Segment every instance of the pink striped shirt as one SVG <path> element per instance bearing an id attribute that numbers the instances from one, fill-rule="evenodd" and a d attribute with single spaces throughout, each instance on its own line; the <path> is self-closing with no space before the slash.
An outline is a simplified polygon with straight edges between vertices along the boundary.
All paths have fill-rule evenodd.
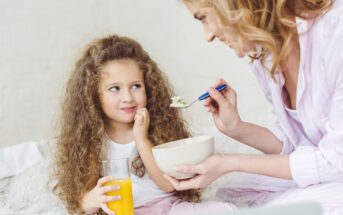
<path id="1" fill-rule="evenodd" d="M 311 22 L 297 18 L 297 28 L 300 35 L 300 61 L 298 81 L 297 85 L 296 106 L 298 114 L 299 122 L 293 119 L 285 109 L 284 100 L 282 94 L 282 90 L 284 82 L 284 78 L 281 72 L 276 73 L 276 83 L 266 74 L 268 74 L 259 61 L 253 63 L 252 68 L 264 93 L 268 100 L 272 103 L 277 120 L 275 124 L 269 128 L 284 144 L 281 154 L 290 154 L 290 166 L 293 179 L 296 184 L 300 187 L 305 187 L 309 185 L 330 182 L 343 182 L 343 10 L 342 3 L 338 0 L 330 11 L 318 20 L 308 32 L 307 31 L 311 26 Z"/>

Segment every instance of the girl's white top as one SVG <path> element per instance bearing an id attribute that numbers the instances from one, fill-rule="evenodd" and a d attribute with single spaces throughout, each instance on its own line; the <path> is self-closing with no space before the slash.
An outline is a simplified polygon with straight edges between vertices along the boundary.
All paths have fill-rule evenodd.
<path id="1" fill-rule="evenodd" d="M 164 197 L 172 195 L 174 193 L 167 193 L 158 187 L 150 177 L 147 171 L 145 173 L 143 177 L 139 177 L 135 175 L 133 171 L 131 171 L 131 175 L 132 187 L 134 206 L 135 208 L 143 205 L 155 199 Z M 107 136 L 107 142 L 105 145 L 105 149 L 103 150 L 102 157 L 103 160 L 107 159 L 130 158 L 131 163 L 138 154 L 138 152 L 135 141 L 125 144 L 119 144 L 114 142 L 109 138 Z"/>

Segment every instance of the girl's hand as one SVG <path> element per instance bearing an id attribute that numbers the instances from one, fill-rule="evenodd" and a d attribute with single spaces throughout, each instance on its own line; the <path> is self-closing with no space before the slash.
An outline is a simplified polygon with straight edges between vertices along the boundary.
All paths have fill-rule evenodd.
<path id="1" fill-rule="evenodd" d="M 233 88 L 230 87 L 227 82 L 220 78 L 215 84 L 209 91 L 210 97 L 206 99 L 204 105 L 207 109 L 211 113 L 216 126 L 219 131 L 230 136 L 234 135 L 234 131 L 238 129 L 242 122 L 238 113 L 237 108 L 237 98 L 236 93 Z M 228 87 L 221 92 L 219 92 L 214 88 L 225 83 Z"/>
<path id="2" fill-rule="evenodd" d="M 148 132 L 150 121 L 149 113 L 148 112 L 146 108 L 138 108 L 135 116 L 135 120 L 133 128 L 133 133 L 136 143 L 148 140 Z"/>
<path id="3" fill-rule="evenodd" d="M 202 163 L 195 165 L 180 165 L 175 168 L 178 171 L 184 173 L 190 173 L 197 174 L 196 176 L 190 179 L 186 180 L 178 180 L 168 175 L 164 174 L 164 177 L 169 180 L 176 190 L 180 191 L 181 190 L 186 190 L 193 189 L 204 188 L 211 183 L 221 176 L 227 173 L 227 172 L 224 168 L 220 168 L 221 166 L 225 166 L 221 160 L 222 155 L 218 154 L 214 154 L 205 159 Z"/>
<path id="4" fill-rule="evenodd" d="M 82 204 L 81 205 L 83 210 L 87 213 L 94 213 L 98 211 L 101 208 L 105 213 L 110 214 L 115 214 L 115 212 L 110 210 L 107 205 L 106 203 L 112 201 L 116 201 L 121 199 L 121 195 L 111 196 L 106 196 L 107 191 L 108 192 L 120 190 L 120 186 L 118 185 L 113 185 L 103 186 L 104 183 L 109 182 L 113 180 L 113 177 L 109 176 L 107 176 L 99 179 L 96 186 L 85 195 L 82 200 Z"/>

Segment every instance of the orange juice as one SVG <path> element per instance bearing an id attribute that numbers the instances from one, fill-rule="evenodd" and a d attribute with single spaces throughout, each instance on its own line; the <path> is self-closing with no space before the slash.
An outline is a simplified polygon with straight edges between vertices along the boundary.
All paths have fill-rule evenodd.
<path id="1" fill-rule="evenodd" d="M 121 189 L 117 191 L 115 191 L 107 192 L 106 195 L 121 195 L 121 200 L 109 202 L 107 202 L 107 206 L 118 215 L 134 215 L 133 203 L 132 190 L 131 180 L 130 178 L 127 178 L 123 179 L 116 179 L 110 182 L 105 183 L 104 185 L 120 185 Z"/>

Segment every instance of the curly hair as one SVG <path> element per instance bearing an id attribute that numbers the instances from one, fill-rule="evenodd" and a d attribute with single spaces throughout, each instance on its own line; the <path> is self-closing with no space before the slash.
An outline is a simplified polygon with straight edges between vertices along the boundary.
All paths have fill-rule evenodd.
<path id="1" fill-rule="evenodd" d="M 129 38 L 116 35 L 112 35 L 90 43 L 76 64 L 67 83 L 64 99 L 62 105 L 62 112 L 59 124 L 60 126 L 57 138 L 56 169 L 56 175 L 57 183 L 53 190 L 66 205 L 68 210 L 72 214 L 82 214 L 80 202 L 84 195 L 94 187 L 101 176 L 101 151 L 106 140 L 104 136 L 105 132 L 105 115 L 102 110 L 98 93 L 99 83 L 101 79 L 101 67 L 109 61 L 123 59 L 131 59 L 135 61 L 144 74 L 144 81 L 147 97 L 147 107 L 150 117 L 150 125 L 148 135 L 152 143 L 156 145 L 175 140 L 190 137 L 190 133 L 187 130 L 187 124 L 183 119 L 179 110 L 174 108 L 169 107 L 170 99 L 173 94 L 172 89 L 165 76 L 143 48 L 135 41 Z M 200 195 L 199 190 L 190 190 L 188 191 L 176 192 L 175 195 L 186 201 L 192 201 L 196 202 L 200 200 Z M 142 177 L 145 173 L 145 166 L 138 154 L 132 162 L 132 166 L 137 176 Z"/>
<path id="2" fill-rule="evenodd" d="M 323 15 L 332 7 L 334 0 L 183 0 L 183 2 L 190 2 L 198 4 L 204 9 L 214 9 L 218 16 L 218 22 L 225 31 L 227 22 L 236 29 L 239 35 L 239 41 L 242 47 L 247 40 L 254 41 L 262 47 L 260 51 L 255 50 L 255 53 L 249 56 L 252 62 L 260 58 L 262 64 L 268 71 L 274 80 L 276 70 L 282 61 L 286 59 L 289 52 L 289 47 L 291 40 L 296 32 L 296 24 L 294 18 L 297 17 L 308 20 L 314 20 Z M 265 66 L 266 57 L 272 54 L 271 65 L 271 69 Z"/>

